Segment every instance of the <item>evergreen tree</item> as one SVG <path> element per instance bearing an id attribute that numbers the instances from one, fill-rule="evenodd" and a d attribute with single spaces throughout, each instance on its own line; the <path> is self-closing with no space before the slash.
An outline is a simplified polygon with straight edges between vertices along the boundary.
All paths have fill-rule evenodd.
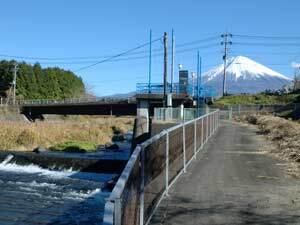
<path id="1" fill-rule="evenodd" d="M 16 89 L 17 98 L 22 99 L 54 99 L 73 98 L 77 98 L 83 96 L 85 91 L 84 85 L 82 79 L 74 74 L 73 72 L 64 70 L 57 67 L 53 68 L 47 68 L 43 69 L 38 63 L 34 64 L 33 66 L 24 62 L 18 63 L 17 82 L 17 91 Z M 12 72 L 15 61 L 0 61 L 0 97 L 6 97 L 13 80 L 13 76 Z"/>

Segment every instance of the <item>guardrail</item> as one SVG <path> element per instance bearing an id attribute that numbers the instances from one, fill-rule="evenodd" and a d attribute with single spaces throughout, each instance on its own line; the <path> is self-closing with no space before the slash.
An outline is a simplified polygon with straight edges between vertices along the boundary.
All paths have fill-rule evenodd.
<path id="1" fill-rule="evenodd" d="M 188 94 L 191 96 L 197 96 L 197 92 L 198 88 L 192 80 L 190 80 L 187 85 L 183 85 L 178 83 L 172 83 L 174 84 L 167 83 L 166 88 L 166 92 L 169 93 L 184 94 Z M 149 93 L 156 94 L 163 94 L 164 88 L 164 87 L 163 83 L 151 83 L 149 86 L 149 83 L 137 83 L 136 86 L 136 92 L 139 94 L 145 94 Z M 216 96 L 216 90 L 211 86 L 203 86 L 203 85 L 199 87 L 199 96 L 203 98 Z"/>
<path id="2" fill-rule="evenodd" d="M 161 108 L 157 107 L 155 108 L 154 109 L 154 115 L 153 119 L 157 121 L 163 121 L 178 122 L 191 120 L 201 116 L 211 111 L 209 107 L 195 108 L 170 108 L 172 107 L 166 108 Z M 213 109 L 214 112 L 217 109 Z"/>
<path id="3" fill-rule="evenodd" d="M 44 99 L 24 100 L 16 100 L 15 104 L 18 105 L 53 105 L 72 104 L 93 103 L 116 103 L 123 102 L 132 103 L 136 101 L 137 100 L 133 97 L 127 98 L 122 98 L 104 97 L 97 97 L 93 98 L 83 98 L 63 99 Z M 5 99 L 3 99 L 2 102 L 3 104 L 13 104 L 11 101 L 7 103 Z"/>
<path id="4" fill-rule="evenodd" d="M 174 183 L 180 175 L 186 171 L 187 167 L 192 161 L 211 136 L 217 129 L 219 125 L 219 109 L 192 120 L 188 121 L 165 130 L 136 147 L 134 151 L 105 205 L 105 210 L 103 224 L 108 225 L 141 225 L 148 224 L 152 216 L 163 197 L 167 195 L 169 189 Z"/>

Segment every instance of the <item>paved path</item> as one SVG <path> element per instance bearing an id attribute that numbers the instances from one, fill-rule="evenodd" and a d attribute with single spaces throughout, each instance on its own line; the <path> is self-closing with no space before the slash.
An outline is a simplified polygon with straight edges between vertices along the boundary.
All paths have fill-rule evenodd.
<path id="1" fill-rule="evenodd" d="M 267 144 L 263 137 L 256 134 L 256 130 L 252 128 L 232 122 L 224 122 L 216 134 L 205 147 L 201 156 L 195 161 L 191 165 L 188 169 L 187 173 L 183 175 L 171 189 L 168 197 L 164 199 L 155 214 L 150 224 L 153 225 L 165 224 L 180 225 L 200 225 L 204 224 L 213 225 L 257 224 L 264 225 L 300 224 L 300 180 L 287 177 L 284 172 L 284 168 L 281 162 L 264 153 L 260 150 L 262 146 Z"/>

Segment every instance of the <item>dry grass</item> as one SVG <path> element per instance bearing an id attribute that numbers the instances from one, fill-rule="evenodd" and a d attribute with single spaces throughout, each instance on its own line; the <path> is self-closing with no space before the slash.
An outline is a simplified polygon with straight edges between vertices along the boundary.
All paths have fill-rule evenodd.
<path id="1" fill-rule="evenodd" d="M 1 130 L 0 131 L 0 150 L 31 150 L 39 146 L 49 148 L 58 144 L 73 141 L 83 141 L 94 142 L 99 144 L 104 144 L 110 141 L 113 135 L 113 131 L 118 130 L 122 132 L 125 132 L 132 129 L 134 121 L 132 117 L 101 117 L 82 116 L 64 120 L 57 120 L 31 123 L 20 121 L 0 121 Z"/>
<path id="2" fill-rule="evenodd" d="M 246 115 L 240 118 L 241 121 L 245 121 L 251 124 L 254 124 L 258 126 L 259 130 L 262 134 L 266 135 L 269 140 L 273 143 L 275 147 L 271 148 L 269 147 L 268 151 L 282 159 L 288 160 L 291 164 L 289 170 L 295 175 L 300 176 L 300 123 L 292 121 L 282 118 L 269 115 L 257 115 L 251 114 L 253 115 Z"/>

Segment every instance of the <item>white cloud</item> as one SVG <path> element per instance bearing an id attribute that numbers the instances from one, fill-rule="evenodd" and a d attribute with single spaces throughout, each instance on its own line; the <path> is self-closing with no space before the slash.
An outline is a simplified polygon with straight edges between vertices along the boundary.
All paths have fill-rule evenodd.
<path id="1" fill-rule="evenodd" d="M 293 68 L 300 68 L 300 63 L 292 62 L 291 65 Z"/>

